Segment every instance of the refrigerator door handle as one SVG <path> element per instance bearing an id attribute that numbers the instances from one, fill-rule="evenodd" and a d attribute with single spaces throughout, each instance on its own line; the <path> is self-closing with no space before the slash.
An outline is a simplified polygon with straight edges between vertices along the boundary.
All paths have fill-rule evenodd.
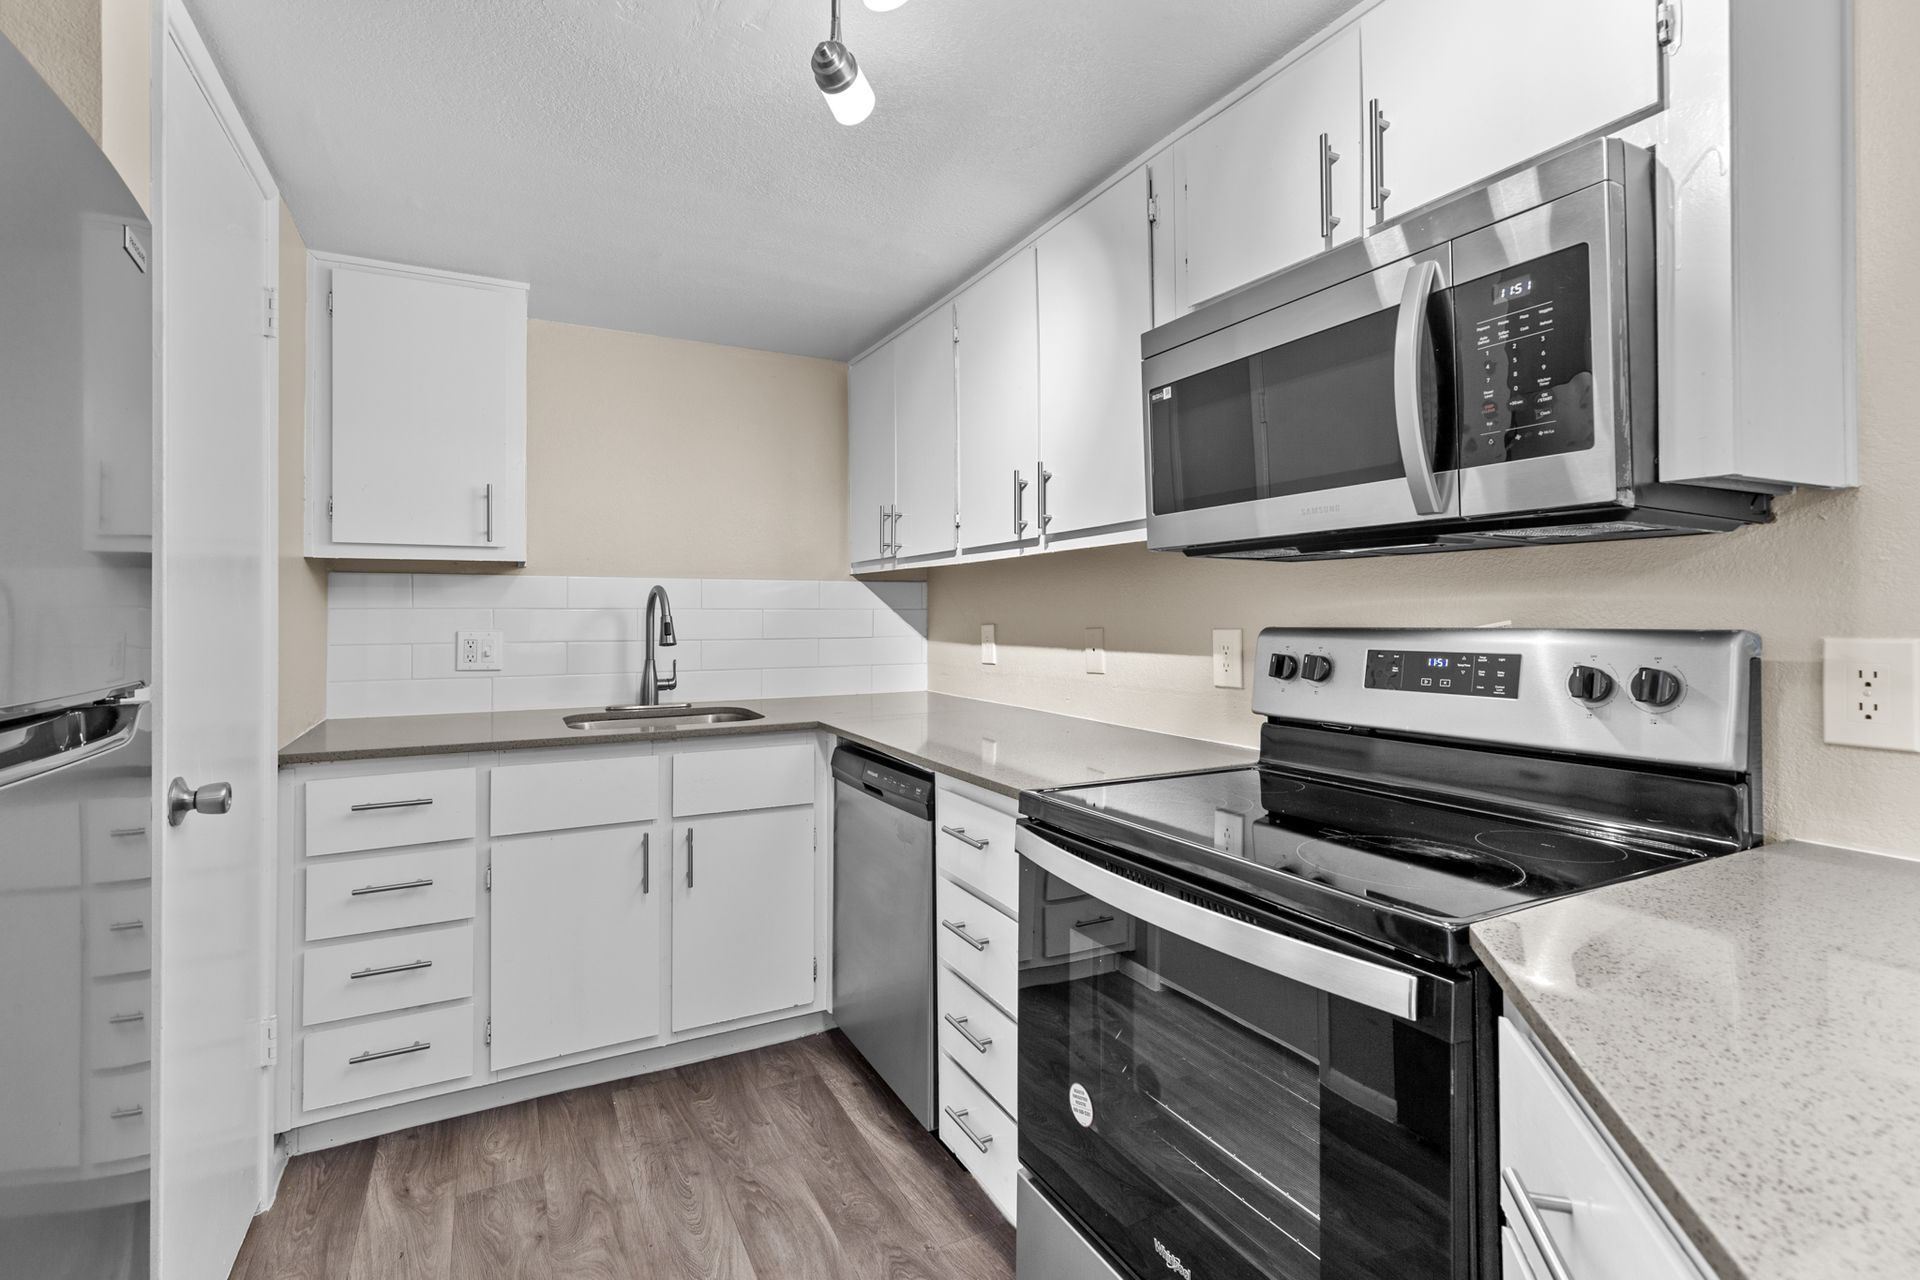
<path id="1" fill-rule="evenodd" d="M 39 717 L 24 724 L 0 729 L 0 790 L 112 752 L 132 741 L 138 729 L 144 700 L 74 708 Z"/>

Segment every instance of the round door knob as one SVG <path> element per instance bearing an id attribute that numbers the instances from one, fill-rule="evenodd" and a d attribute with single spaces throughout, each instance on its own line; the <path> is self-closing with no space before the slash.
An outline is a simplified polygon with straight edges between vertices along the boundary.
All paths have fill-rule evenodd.
<path id="1" fill-rule="evenodd" d="M 1613 678 L 1603 670 L 1588 665 L 1577 665 L 1573 670 L 1568 681 L 1568 692 L 1575 700 L 1591 705 L 1603 703 L 1612 696 L 1615 685 Z"/>
<path id="2" fill-rule="evenodd" d="M 1632 678 L 1629 690 L 1635 701 L 1652 708 L 1665 708 L 1671 706 L 1679 700 L 1684 687 L 1679 677 L 1669 671 L 1648 667 L 1641 667 Z"/>
<path id="3" fill-rule="evenodd" d="M 1286 681 L 1296 678 L 1300 671 L 1300 661 L 1295 655 L 1283 653 L 1276 653 L 1271 656 L 1269 667 L 1270 678 Z"/>
<path id="4" fill-rule="evenodd" d="M 233 802 L 232 785 L 224 782 L 205 784 L 198 788 L 191 788 L 183 778 L 176 777 L 170 784 L 167 797 L 167 817 L 170 825 L 178 827 L 189 814 L 222 815 L 231 811 Z"/>
<path id="5" fill-rule="evenodd" d="M 1329 679 L 1333 671 L 1333 662 L 1328 656 L 1317 654 L 1310 654 L 1301 659 L 1300 675 L 1309 682 L 1322 683 Z"/>

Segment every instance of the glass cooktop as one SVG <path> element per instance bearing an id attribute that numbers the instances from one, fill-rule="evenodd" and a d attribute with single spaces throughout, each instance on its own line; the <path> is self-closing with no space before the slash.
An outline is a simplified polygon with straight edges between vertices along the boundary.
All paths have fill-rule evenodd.
<path id="1" fill-rule="evenodd" d="M 1464 933 L 1471 922 L 1521 906 L 1691 861 L 1694 855 L 1615 841 L 1519 818 L 1397 797 L 1262 766 L 1107 784 L 1084 785 L 1026 794 L 1022 799 L 1022 815 L 1126 856 L 1165 866 L 1280 908 L 1437 960 L 1460 965 L 1471 957 Z"/>

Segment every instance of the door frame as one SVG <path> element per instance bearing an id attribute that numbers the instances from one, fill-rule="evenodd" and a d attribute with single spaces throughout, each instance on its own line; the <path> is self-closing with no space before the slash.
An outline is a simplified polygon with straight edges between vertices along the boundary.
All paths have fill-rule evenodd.
<path id="1" fill-rule="evenodd" d="M 152 159 L 150 205 L 154 215 L 153 359 L 155 540 L 153 562 L 155 608 L 152 635 L 155 674 L 166 670 L 161 621 L 168 584 L 165 567 L 166 335 L 164 321 L 167 290 L 163 193 L 168 182 L 163 93 L 167 48 L 176 49 L 259 191 L 263 250 L 261 289 L 279 290 L 279 189 L 183 0 L 154 0 L 149 73 L 150 137 Z M 258 904 L 259 1016 L 263 1022 L 274 1014 L 274 975 L 277 933 L 277 789 L 276 717 L 268 715 L 258 745 L 259 777 L 232 779 L 253 801 L 228 821 L 246 815 L 263 852 L 261 898 Z M 265 498 L 262 544 L 273 552 L 265 557 L 259 596 L 266 634 L 278 633 L 278 325 L 269 340 L 262 340 Z M 285 1160 L 276 1158 L 272 1116 L 272 1069 L 262 1065 L 257 1098 L 256 1212 L 271 1203 Z M 164 986 L 165 858 L 155 857 L 155 1005 Z M 278 651 L 272 644 L 262 663 L 261 706 L 272 708 L 278 704 Z M 152 1213 L 150 1227 L 155 1274 L 165 1277 L 159 1212 Z M 156 1104 L 153 1125 L 154 1170 L 166 1135 L 167 1116 Z M 153 1098 L 160 1099 L 165 1060 L 157 1048 L 153 1056 Z M 155 689 L 155 742 L 167 712 L 165 688 Z M 164 780 L 155 773 L 155 821 L 164 811 Z M 259 319 L 266 339 L 265 292 Z"/>

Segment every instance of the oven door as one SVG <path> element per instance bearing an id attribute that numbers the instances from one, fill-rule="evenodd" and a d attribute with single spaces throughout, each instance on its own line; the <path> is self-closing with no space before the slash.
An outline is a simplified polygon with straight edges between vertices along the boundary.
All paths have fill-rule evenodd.
<path id="1" fill-rule="evenodd" d="M 1441 521 L 1458 517 L 1453 345 L 1449 296 L 1451 248 L 1444 245 L 1234 323 L 1143 362 L 1148 426 L 1149 543 L 1158 550 L 1264 541 L 1299 534 Z"/>
<path id="2" fill-rule="evenodd" d="M 1021 823 L 1023 938 L 1019 1000 L 1019 1150 L 1022 1167 L 1040 1193 L 1126 1276 L 1204 1280 L 1461 1280 L 1475 1274 L 1474 1088 L 1470 979 L 1402 963 L 1304 928 L 1296 930 L 1181 886 L 1080 841 Z"/>

